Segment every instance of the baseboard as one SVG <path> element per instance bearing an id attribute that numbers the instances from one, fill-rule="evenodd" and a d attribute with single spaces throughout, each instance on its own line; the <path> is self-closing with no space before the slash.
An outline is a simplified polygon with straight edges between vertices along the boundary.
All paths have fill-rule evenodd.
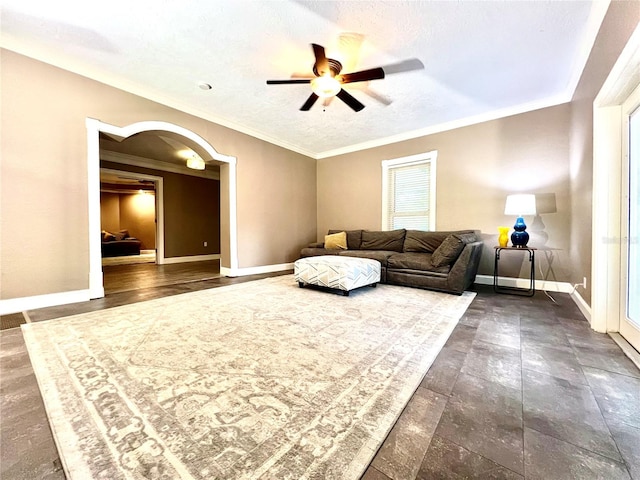
<path id="1" fill-rule="evenodd" d="M 535 280 L 534 284 L 536 290 L 569 293 L 573 290 L 573 286 L 570 283 L 544 280 Z M 521 288 L 528 289 L 530 285 L 530 280 L 527 278 L 505 277 L 498 277 L 498 282 L 500 286 L 504 286 L 512 288 Z M 483 285 L 493 285 L 494 279 L 493 275 L 477 275 L 475 279 L 475 283 Z"/>
<path id="2" fill-rule="evenodd" d="M 535 289 L 539 291 L 555 292 L 564 293 L 568 293 L 588 322 L 591 323 L 591 310 L 589 305 L 570 283 L 544 280 L 535 280 Z M 530 280 L 526 278 L 504 277 L 498 277 L 498 281 L 499 285 L 508 287 L 529 289 Z M 492 275 L 476 275 L 475 283 L 483 285 L 493 285 L 494 280 Z"/>
<path id="3" fill-rule="evenodd" d="M 0 300 L 0 315 L 4 315 L 41 308 L 81 302 L 90 300 L 90 290 L 82 290 L 3 300 Z M 569 293 L 571 297 L 587 320 L 591 322 L 591 308 L 571 284 L 565 282 L 545 281 L 535 280 L 535 290 L 542 290 L 565 293 Z M 293 263 L 271 265 L 233 269 L 226 267 L 220 267 L 221 276 L 234 277 L 293 270 Z M 529 280 L 524 278 L 504 277 L 499 277 L 499 283 L 503 286 L 522 288 L 529 288 Z M 220 255 L 207 255 L 184 257 L 176 257 L 168 259 L 166 263 L 177 263 L 220 259 Z M 493 275 L 476 275 L 475 283 L 483 285 L 493 285 Z"/>
<path id="4" fill-rule="evenodd" d="M 220 267 L 220 273 L 222 276 L 231 277 L 245 276 L 249 275 L 278 272 L 289 270 L 293 270 L 295 264 L 291 263 L 284 264 L 268 265 L 264 266 L 241 268 L 232 269 L 227 267 Z"/>
<path id="5" fill-rule="evenodd" d="M 220 254 L 210 254 L 206 255 L 196 255 L 192 256 L 164 258 L 161 264 L 171 264 L 191 262 L 205 261 L 214 260 L 220 260 L 221 256 Z"/>
<path id="6" fill-rule="evenodd" d="M 584 299 L 577 291 L 573 291 L 570 295 L 573 300 L 576 304 L 581 312 L 589 323 L 591 326 L 591 310 L 590 306 Z"/>
<path id="7" fill-rule="evenodd" d="M 4 315 L 42 308 L 69 304 L 74 303 L 82 302 L 90 300 L 90 289 L 81 290 L 34 296 L 16 298 L 12 299 L 0 300 L 0 315 Z"/>

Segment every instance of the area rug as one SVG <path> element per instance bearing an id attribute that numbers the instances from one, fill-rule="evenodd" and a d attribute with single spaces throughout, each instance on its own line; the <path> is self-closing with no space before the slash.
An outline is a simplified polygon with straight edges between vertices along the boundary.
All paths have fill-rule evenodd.
<path id="1" fill-rule="evenodd" d="M 108 479 L 356 479 L 361 476 L 475 294 L 468 292 L 460 296 L 387 285 L 357 290 L 348 297 L 297 286 L 291 274 L 251 282 L 195 292 L 22 326 L 25 339 L 68 480 Z"/>

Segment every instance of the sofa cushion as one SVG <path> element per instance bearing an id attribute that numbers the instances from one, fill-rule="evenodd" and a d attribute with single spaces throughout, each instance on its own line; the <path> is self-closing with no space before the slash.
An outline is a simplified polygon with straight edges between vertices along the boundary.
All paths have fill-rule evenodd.
<path id="1" fill-rule="evenodd" d="M 458 257 L 464 248 L 465 244 L 460 238 L 459 235 L 448 235 L 445 239 L 433 253 L 431 257 L 431 262 L 434 267 L 439 267 L 452 264 Z"/>
<path id="2" fill-rule="evenodd" d="M 387 267 L 387 262 L 388 258 L 397 253 L 393 251 L 385 251 L 363 250 L 344 250 L 337 253 L 340 256 L 348 256 L 362 258 L 368 258 L 379 261 L 384 269 Z"/>
<path id="3" fill-rule="evenodd" d="M 140 255 L 141 241 L 131 238 L 123 240 L 117 241 L 103 242 L 101 245 L 103 257 L 108 257 L 130 255 Z"/>
<path id="4" fill-rule="evenodd" d="M 405 252 L 412 252 L 433 253 L 447 236 L 451 233 L 447 232 L 432 232 L 413 230 L 407 230 L 403 250 Z"/>
<path id="5" fill-rule="evenodd" d="M 448 236 L 452 234 L 471 234 L 475 237 L 473 230 L 449 231 L 429 231 L 407 230 L 404 245 L 403 252 L 414 252 L 433 253 Z"/>
<path id="6" fill-rule="evenodd" d="M 408 253 L 397 253 L 388 258 L 387 265 L 387 269 L 402 270 L 406 270 L 447 274 L 450 270 L 450 265 L 443 265 L 436 268 L 432 263 L 432 254 L 422 253 L 410 252 Z"/>
<path id="7" fill-rule="evenodd" d="M 316 256 L 327 255 L 336 255 L 340 250 L 313 247 L 306 247 L 301 250 L 300 258 Z"/>
<path id="8" fill-rule="evenodd" d="M 362 231 L 362 242 L 360 246 L 360 250 L 374 250 L 389 251 L 402 252 L 406 230 L 404 229 L 397 229 L 399 230 L 385 231 Z"/>
<path id="9" fill-rule="evenodd" d="M 346 232 L 347 238 L 347 248 L 350 249 L 356 249 L 354 250 L 360 249 L 362 234 L 362 230 L 329 230 L 327 234 L 333 234 L 342 232 Z"/>
<path id="10" fill-rule="evenodd" d="M 347 236 L 346 232 L 342 231 L 342 232 L 326 235 L 324 238 L 324 248 L 329 249 L 336 249 L 347 250 Z"/>
<path id="11" fill-rule="evenodd" d="M 113 234 L 107 231 L 102 230 L 102 242 L 109 242 L 114 241 L 116 240 L 116 236 Z"/>

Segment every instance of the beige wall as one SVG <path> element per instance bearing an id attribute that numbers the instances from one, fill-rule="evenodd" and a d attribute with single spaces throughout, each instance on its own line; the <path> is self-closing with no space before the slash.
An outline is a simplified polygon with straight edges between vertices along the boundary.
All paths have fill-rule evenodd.
<path id="1" fill-rule="evenodd" d="M 266 143 L 254 138 L 91 80 L 2 49 L 1 54 L 1 122 L 2 134 L 0 174 L 0 299 L 7 299 L 87 289 L 89 270 L 87 183 L 87 136 L 85 121 L 88 116 L 116 126 L 124 126 L 140 121 L 166 121 L 186 128 L 205 138 L 218 152 L 237 157 L 238 258 L 240 269 L 293 261 L 300 247 L 316 236 L 315 160 Z M 223 257 L 229 244 L 222 246 Z M 229 208 L 225 199 L 221 208 Z M 223 215 L 223 226 L 229 227 Z M 221 235 L 228 239 L 228 230 Z"/>
<path id="2" fill-rule="evenodd" d="M 156 234 L 155 221 L 155 195 L 151 194 L 124 194 L 120 196 L 120 206 L 121 210 L 120 221 L 120 230 L 128 230 L 130 236 L 136 238 L 141 241 L 141 249 L 155 249 L 155 238 Z"/>
<path id="3" fill-rule="evenodd" d="M 164 173 L 164 215 L 165 237 L 165 256 L 169 258 L 220 253 L 220 222 L 219 181 L 204 178 Z"/>
<path id="4" fill-rule="evenodd" d="M 101 229 L 112 233 L 120 230 L 120 195 L 116 193 L 106 192 L 101 192 L 100 195 Z"/>
<path id="5" fill-rule="evenodd" d="M 141 241 L 141 249 L 155 249 L 155 196 L 150 194 L 144 195 L 129 193 L 100 192 L 101 229 L 115 234 L 121 230 L 128 230 L 130 236 L 136 238 Z"/>
<path id="6" fill-rule="evenodd" d="M 482 232 L 486 244 L 479 274 L 493 274 L 493 246 L 497 244 L 497 226 L 512 226 L 516 219 L 503 213 L 507 193 L 555 194 L 557 213 L 540 215 L 534 224 L 533 216 L 525 218 L 531 237 L 530 245 L 541 249 L 538 255 L 539 263 L 550 280 L 566 281 L 569 277 L 570 198 L 568 129 L 571 108 L 566 104 L 381 147 L 318 161 L 318 240 L 331 228 L 356 228 L 381 229 L 381 161 L 437 150 L 436 225 L 437 230 L 476 229 Z M 525 276 L 527 265 L 520 258 L 508 269 L 512 274 Z"/>
<path id="7" fill-rule="evenodd" d="M 589 304 L 591 300 L 592 216 L 593 150 L 593 102 L 607 76 L 640 19 L 640 1 L 613 1 L 603 22 L 600 32 L 576 90 L 572 102 L 570 135 L 572 144 L 570 164 L 571 190 L 571 208 L 574 213 L 571 226 L 571 242 L 570 246 L 572 270 L 570 282 L 574 284 L 582 282 L 583 275 L 588 278 L 588 289 L 579 286 L 578 291 Z"/>

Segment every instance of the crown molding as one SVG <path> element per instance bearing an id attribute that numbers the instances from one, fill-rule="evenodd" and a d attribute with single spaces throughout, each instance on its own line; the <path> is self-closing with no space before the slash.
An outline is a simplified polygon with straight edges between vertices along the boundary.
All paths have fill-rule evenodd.
<path id="1" fill-rule="evenodd" d="M 573 65 L 573 70 L 571 79 L 567 85 L 565 92 L 568 97 L 572 98 L 578 85 L 583 73 L 596 40 L 598 34 L 610 5 L 611 0 L 598 0 L 593 1 L 586 28 Z"/>
<path id="2" fill-rule="evenodd" d="M 571 96 L 563 95 L 544 99 L 477 115 L 435 125 L 421 129 L 379 139 L 372 141 L 356 144 L 338 149 L 322 152 L 313 158 L 319 159 L 318 160 L 356 152 L 363 150 L 384 146 L 456 129 L 533 111 L 563 104 L 571 101 Z"/>
<path id="3" fill-rule="evenodd" d="M 192 107 L 149 88 L 127 81 L 108 72 L 90 68 L 59 53 L 53 53 L 41 47 L 28 46 L 8 35 L 3 35 L 0 42 L 0 47 L 28 57 L 41 62 L 82 76 L 101 83 L 194 116 L 283 148 L 311 158 L 316 158 L 314 153 L 287 142 L 278 139 L 261 132 L 233 122 L 227 119 L 213 115 L 209 112 Z"/>

